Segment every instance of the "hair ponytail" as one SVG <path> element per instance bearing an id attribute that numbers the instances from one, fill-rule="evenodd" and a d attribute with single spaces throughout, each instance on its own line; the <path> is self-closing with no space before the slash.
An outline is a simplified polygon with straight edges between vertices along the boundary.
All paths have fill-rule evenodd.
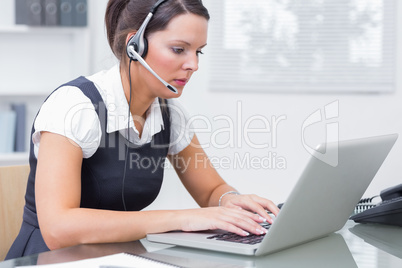
<path id="1" fill-rule="evenodd" d="M 107 6 L 105 16 L 105 22 L 108 42 L 114 54 L 120 59 L 120 57 L 115 53 L 117 52 L 113 49 L 115 48 L 116 34 L 119 24 L 122 12 L 126 7 L 130 0 L 109 0 Z"/>

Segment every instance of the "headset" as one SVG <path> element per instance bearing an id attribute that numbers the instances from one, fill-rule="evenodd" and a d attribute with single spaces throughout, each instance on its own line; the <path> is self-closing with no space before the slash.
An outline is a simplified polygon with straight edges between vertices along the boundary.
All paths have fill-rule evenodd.
<path id="1" fill-rule="evenodd" d="M 159 0 L 151 9 L 149 13 L 144 21 L 134 36 L 131 37 L 128 42 L 126 48 L 126 52 L 130 60 L 137 61 L 141 64 L 153 75 L 168 88 L 168 89 L 178 95 L 178 90 L 173 86 L 169 84 L 165 81 L 148 65 L 144 59 L 147 53 L 148 49 L 148 44 L 147 40 L 144 36 L 146 28 L 149 22 L 155 13 L 159 6 L 169 0 Z"/>
<path id="2" fill-rule="evenodd" d="M 131 67 L 131 61 L 137 61 L 141 64 L 153 75 L 167 87 L 168 89 L 178 95 L 178 90 L 173 86 L 169 84 L 165 81 L 147 64 L 143 58 L 146 56 L 148 49 L 148 43 L 144 35 L 147 26 L 149 22 L 153 16 L 159 6 L 169 0 L 159 0 L 151 9 L 149 13 L 144 21 L 134 36 L 131 37 L 128 42 L 126 48 L 126 53 L 130 59 L 129 68 L 129 76 L 130 92 L 127 118 L 130 118 L 130 110 L 132 98 L 132 94 Z M 127 211 L 124 192 L 126 175 L 127 167 L 127 163 L 129 144 L 126 148 L 126 153 L 124 167 L 124 171 L 122 181 L 122 201 L 124 210 Z M 130 120 L 128 122 L 128 138 L 127 136 L 128 144 L 130 141 Z"/>

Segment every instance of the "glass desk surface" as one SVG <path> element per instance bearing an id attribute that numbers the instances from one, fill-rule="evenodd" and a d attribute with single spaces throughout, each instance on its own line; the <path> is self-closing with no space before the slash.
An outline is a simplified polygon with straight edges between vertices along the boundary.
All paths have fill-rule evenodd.
<path id="1" fill-rule="evenodd" d="M 174 247 L 153 243 L 143 240 L 124 243 L 81 245 L 11 260 L 0 262 L 0 268 L 8 268 L 27 265 L 47 264 L 72 261 L 109 255 L 126 252 L 185 267 L 311 267 L 343 267 L 392 267 L 402 267 L 402 228 L 382 225 L 356 224 L 352 221 L 348 221 L 344 227 L 338 232 L 317 240 L 269 255 L 258 257 L 252 257 L 179 247 Z"/>

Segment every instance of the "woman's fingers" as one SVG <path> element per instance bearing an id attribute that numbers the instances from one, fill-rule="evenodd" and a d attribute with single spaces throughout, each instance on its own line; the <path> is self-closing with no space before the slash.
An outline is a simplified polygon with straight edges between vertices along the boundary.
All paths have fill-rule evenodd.
<path id="1" fill-rule="evenodd" d="M 279 212 L 279 208 L 271 201 L 267 199 L 260 197 L 256 195 L 236 195 L 238 196 L 233 196 L 226 202 L 225 206 L 230 207 L 239 207 L 256 213 L 260 216 L 267 221 L 272 224 L 272 219 L 267 212 L 267 210 L 271 212 L 276 216 Z"/>
<path id="2" fill-rule="evenodd" d="M 224 230 L 238 234 L 242 236 L 246 236 L 250 234 L 254 234 L 259 235 L 264 234 L 268 231 L 260 225 L 259 222 L 263 222 L 263 219 L 259 216 L 255 214 L 248 211 L 235 208 L 229 208 L 219 207 L 217 213 L 219 214 L 212 219 L 211 220 L 212 226 L 209 227 L 209 229 L 220 229 Z"/>
<path id="3" fill-rule="evenodd" d="M 245 202 L 245 204 L 234 204 L 229 207 L 214 207 L 204 208 L 186 211 L 185 218 L 187 219 L 183 222 L 182 231 L 196 231 L 212 229 L 220 229 L 237 234 L 241 236 L 246 236 L 250 234 L 260 235 L 264 234 L 268 231 L 259 224 L 267 221 L 272 223 L 272 220 L 266 213 L 264 208 L 256 201 L 251 202 L 250 200 Z"/>
<path id="4" fill-rule="evenodd" d="M 257 213 L 264 218 L 270 223 L 272 224 L 273 222 L 271 217 L 267 212 L 267 210 L 271 212 L 276 216 L 279 212 L 279 208 L 270 200 L 256 196 L 253 195 L 249 197 L 255 202 L 252 202 L 248 203 L 249 208 L 248 209 Z"/>
<path id="5" fill-rule="evenodd" d="M 268 231 L 266 229 L 262 227 L 259 223 L 265 222 L 264 221 L 264 219 L 260 216 L 254 213 L 245 210 L 235 209 L 236 214 L 238 215 L 234 216 L 236 220 L 235 225 L 242 229 L 248 231 L 246 232 L 252 233 L 258 235 L 264 234 Z"/>

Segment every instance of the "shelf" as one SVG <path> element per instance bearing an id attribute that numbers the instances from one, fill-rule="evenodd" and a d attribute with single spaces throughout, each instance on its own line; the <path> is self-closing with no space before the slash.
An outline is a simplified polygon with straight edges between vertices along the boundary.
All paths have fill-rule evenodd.
<path id="1" fill-rule="evenodd" d="M 23 25 L 10 25 L 8 26 L 0 26 L 0 37 L 1 41 L 0 58 L 2 63 L 0 66 L 0 81 L 2 81 L 0 88 L 0 96 L 46 96 L 63 83 L 67 82 L 81 75 L 88 75 L 90 67 L 91 43 L 89 27 L 35 27 Z"/>
<path id="2" fill-rule="evenodd" d="M 22 89 L 18 88 L 12 88 L 8 87 L 7 90 L 5 90 L 0 87 L 0 97 L 16 97 L 20 98 L 22 97 L 26 98 L 33 97 L 38 97 L 43 98 L 48 96 L 51 92 L 51 90 L 49 93 L 41 91 L 41 89 L 30 88 L 30 90 L 25 89 L 27 88 Z"/>
<path id="3" fill-rule="evenodd" d="M 54 83 L 54 86 L 46 85 L 47 90 L 44 90 L 44 87 L 36 86 L 27 86 L 23 87 L 16 85 L 15 87 L 14 85 L 8 86 L 0 85 L 0 97 L 27 97 L 25 98 L 32 97 L 46 97 L 55 89 L 63 83 L 70 80 L 63 79 L 65 80 L 60 80 L 59 84 Z"/>
<path id="4" fill-rule="evenodd" d="M 74 34 L 78 32 L 84 32 L 88 30 L 88 28 L 86 27 L 35 27 L 24 25 L 14 25 L 12 26 L 0 26 L 0 34 L 10 34 L 8 33 L 17 34 L 19 33 L 24 34 L 29 34 L 40 33 L 47 34 L 45 33 L 52 34 L 56 33 L 59 34 Z"/>
<path id="5" fill-rule="evenodd" d="M 23 165 L 24 165 L 28 164 L 29 157 L 29 153 L 27 152 L 23 152 L 21 153 L 1 153 L 0 156 L 0 166 Z"/>

